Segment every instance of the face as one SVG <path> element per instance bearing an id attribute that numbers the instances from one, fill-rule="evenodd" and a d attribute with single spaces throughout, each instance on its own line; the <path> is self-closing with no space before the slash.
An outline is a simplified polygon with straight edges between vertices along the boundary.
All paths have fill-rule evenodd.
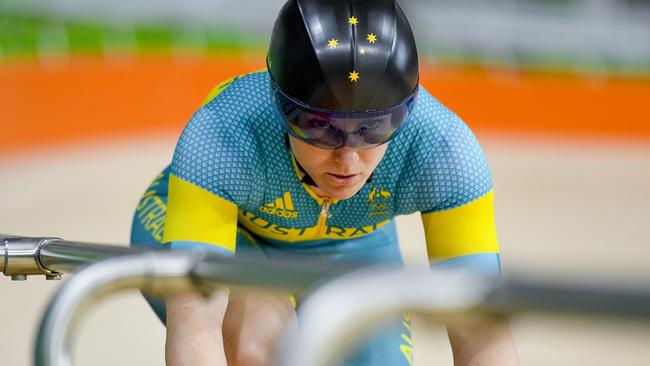
<path id="1" fill-rule="evenodd" d="M 320 196 L 338 199 L 346 199 L 351 197 L 359 191 L 382 159 L 388 146 L 387 144 L 367 149 L 358 149 L 347 147 L 331 150 L 322 149 L 296 139 L 290 136 L 290 144 L 295 157 L 307 173 L 311 176 L 318 187 L 313 191 Z"/>

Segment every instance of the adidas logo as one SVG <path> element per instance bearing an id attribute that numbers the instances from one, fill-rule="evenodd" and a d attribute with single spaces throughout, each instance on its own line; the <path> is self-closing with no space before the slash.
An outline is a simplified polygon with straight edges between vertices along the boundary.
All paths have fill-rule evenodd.
<path id="1" fill-rule="evenodd" d="M 262 212 L 267 214 L 289 219 L 298 217 L 298 212 L 294 210 L 293 203 L 289 192 L 285 192 L 283 196 L 276 199 L 276 200 L 258 208 Z"/>

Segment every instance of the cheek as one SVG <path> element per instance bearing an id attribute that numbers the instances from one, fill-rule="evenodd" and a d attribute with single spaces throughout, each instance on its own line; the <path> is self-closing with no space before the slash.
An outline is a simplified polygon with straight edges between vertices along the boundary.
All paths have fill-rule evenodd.
<path id="1" fill-rule="evenodd" d="M 312 175 L 321 175 L 325 173 L 327 171 L 331 169 L 332 165 L 333 165 L 331 161 L 327 160 L 320 160 L 312 159 L 311 162 L 310 169 L 312 173 Z"/>
<path id="2" fill-rule="evenodd" d="M 308 145 L 306 146 L 302 146 L 299 151 L 295 151 L 296 155 L 305 168 L 310 169 L 314 173 L 325 168 L 326 167 L 331 164 L 332 157 L 329 151 L 320 149 Z"/>
<path id="3" fill-rule="evenodd" d="M 304 156 L 310 161 L 312 166 L 316 166 L 317 167 L 325 165 L 332 160 L 331 154 L 326 150 L 312 148 L 304 152 Z"/>
<path id="4" fill-rule="evenodd" d="M 370 150 L 363 151 L 360 155 L 361 160 L 365 167 L 374 169 L 380 162 L 384 155 L 386 150 L 386 145 L 381 146 Z"/>

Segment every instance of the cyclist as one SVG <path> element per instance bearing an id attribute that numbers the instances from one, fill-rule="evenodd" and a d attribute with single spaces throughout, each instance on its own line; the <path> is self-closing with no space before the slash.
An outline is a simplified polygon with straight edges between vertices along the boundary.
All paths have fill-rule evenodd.
<path id="1" fill-rule="evenodd" d="M 267 70 L 239 76 L 218 85 L 188 123 L 178 142 L 171 165 L 156 178 L 138 205 L 133 224 L 132 244 L 164 246 L 174 250 L 211 250 L 224 255 L 282 257 L 285 253 L 330 261 L 401 263 L 393 217 L 421 211 L 430 263 L 436 266 L 458 266 L 494 276 L 499 274 L 499 252 L 494 225 L 492 183 L 484 154 L 467 126 L 419 85 L 417 51 L 409 23 L 395 0 L 289 0 L 282 8 L 274 26 L 267 59 Z M 206 364 L 263 365 L 271 360 L 278 338 L 286 324 L 294 318 L 293 305 L 287 296 L 221 290 L 208 300 L 196 295 L 182 295 L 162 304 L 149 299 L 167 327 L 166 359 L 169 365 Z M 513 365 L 519 361 L 507 326 L 494 322 L 447 325 L 456 364 Z M 347 360 L 345 365 L 412 365 L 412 339 L 408 316 L 372 338 Z"/>

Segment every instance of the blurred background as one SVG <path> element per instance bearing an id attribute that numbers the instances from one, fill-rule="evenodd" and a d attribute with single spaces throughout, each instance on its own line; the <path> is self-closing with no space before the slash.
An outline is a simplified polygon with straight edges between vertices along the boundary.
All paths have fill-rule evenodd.
<path id="1" fill-rule="evenodd" d="M 602 283 L 615 280 L 645 283 L 650 279 L 650 241 L 648 232 L 650 192 L 650 0 L 404 0 L 400 2 L 411 22 L 421 55 L 421 84 L 468 123 L 485 148 L 494 174 L 497 222 L 504 270 L 555 279 Z M 30 236 L 59 236 L 66 239 L 127 245 L 133 208 L 150 180 L 170 161 L 179 132 L 210 90 L 223 79 L 264 67 L 266 43 L 283 0 L 186 0 L 182 2 L 130 0 L 0 0 L 0 233 Z M 650 359 L 650 323 L 579 315 L 515 314 L 511 325 L 524 365 L 609 365 L 623 360 L 628 365 L 646 365 Z M 77 338 L 76 357 L 80 365 L 163 364 L 164 329 L 137 293 L 128 293 L 104 302 L 90 314 Z M 61 284 L 34 277 L 23 283 L 0 277 L 1 364 L 18 366 L 31 364 L 31 350 L 38 321 L 52 295 Z M 415 365 L 451 365 L 451 354 L 444 329 L 419 317 L 415 322 Z M 422 264 L 425 243 L 417 214 L 398 219 L 403 254 L 410 262 Z"/>

